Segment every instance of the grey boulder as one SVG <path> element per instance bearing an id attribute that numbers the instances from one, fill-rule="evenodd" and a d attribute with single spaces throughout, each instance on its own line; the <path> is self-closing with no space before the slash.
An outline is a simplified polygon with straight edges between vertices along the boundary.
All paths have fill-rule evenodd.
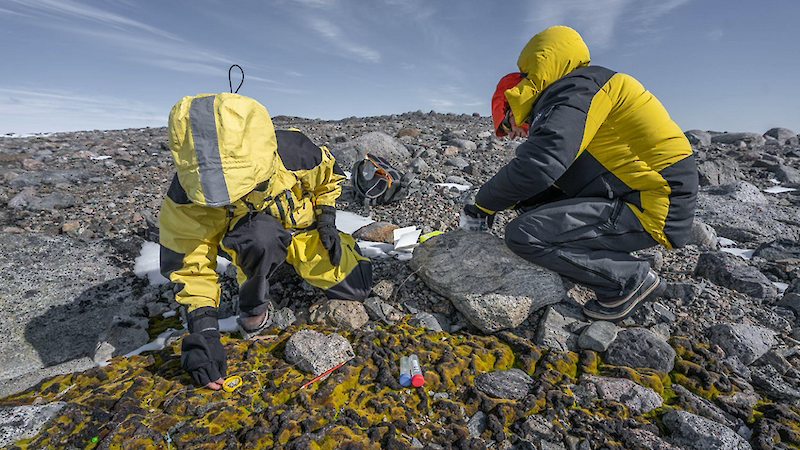
<path id="1" fill-rule="evenodd" d="M 708 331 L 708 336 L 710 341 L 718 345 L 727 355 L 738 357 L 740 361 L 746 365 L 750 364 L 769 351 L 772 346 L 775 342 L 775 332 L 765 328 L 753 325 L 727 323 L 729 324 L 719 324 L 711 327 Z"/>
<path id="2" fill-rule="evenodd" d="M 668 412 L 662 418 L 664 424 L 671 433 L 670 439 L 673 443 L 686 450 L 752 450 L 750 444 L 731 429 L 721 424 L 697 415 L 676 409 Z"/>
<path id="3" fill-rule="evenodd" d="M 495 398 L 513 399 L 518 400 L 523 398 L 527 395 L 530 388 L 533 383 L 533 379 L 523 371 L 519 369 L 513 368 L 511 369 L 485 373 L 480 374 L 476 376 L 474 382 L 477 389 Z"/>
<path id="4" fill-rule="evenodd" d="M 734 255 L 721 251 L 702 253 L 698 259 L 694 274 L 704 278 L 720 286 L 726 287 L 748 295 L 752 297 L 769 301 L 776 299 L 779 291 L 764 274 L 754 267 L 747 264 L 746 260 Z"/>
<path id="5" fill-rule="evenodd" d="M 563 283 L 556 273 L 527 262 L 510 251 L 500 239 L 488 233 L 455 230 L 425 241 L 415 249 L 410 266 L 431 289 L 450 300 L 459 311 L 474 325 L 484 332 L 489 333 L 518 326 L 533 312 L 547 305 L 559 302 L 566 295 Z"/>
<path id="6" fill-rule="evenodd" d="M 292 364 L 296 364 L 303 371 L 319 375 L 341 363 L 346 362 L 355 357 L 351 344 L 343 336 L 334 333 L 327 335 L 311 330 L 305 329 L 297 332 L 288 339 L 284 352 L 287 361 Z"/>
<path id="7" fill-rule="evenodd" d="M 618 333 L 617 339 L 613 341 L 604 355 L 604 359 L 611 364 L 635 368 L 644 367 L 670 373 L 674 366 L 675 350 L 666 342 L 651 331 L 645 328 L 625 328 Z"/>

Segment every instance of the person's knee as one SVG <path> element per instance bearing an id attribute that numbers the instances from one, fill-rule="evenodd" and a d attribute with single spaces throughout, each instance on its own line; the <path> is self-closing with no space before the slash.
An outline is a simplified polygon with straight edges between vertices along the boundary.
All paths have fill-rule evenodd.
<path id="1" fill-rule="evenodd" d="M 505 231 L 505 243 L 508 248 L 517 255 L 529 260 L 540 258 L 544 257 L 550 253 L 553 248 L 550 244 L 538 238 L 535 230 L 530 227 L 523 227 L 523 222 L 518 219 L 514 219 L 508 224 Z"/>

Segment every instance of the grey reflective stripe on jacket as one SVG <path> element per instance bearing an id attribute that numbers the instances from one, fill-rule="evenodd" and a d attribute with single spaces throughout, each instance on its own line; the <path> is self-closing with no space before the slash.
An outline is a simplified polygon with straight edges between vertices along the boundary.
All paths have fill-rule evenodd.
<path id="1" fill-rule="evenodd" d="M 226 205 L 231 203 L 226 182 L 222 170 L 222 164 L 219 150 L 214 109 L 215 96 L 194 98 L 191 103 L 190 114 L 191 129 L 199 170 L 199 179 L 207 205 L 212 206 Z"/>

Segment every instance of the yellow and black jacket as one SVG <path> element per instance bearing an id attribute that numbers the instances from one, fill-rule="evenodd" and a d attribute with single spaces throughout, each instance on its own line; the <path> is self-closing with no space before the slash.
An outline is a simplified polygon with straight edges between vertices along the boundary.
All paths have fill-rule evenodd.
<path id="1" fill-rule="evenodd" d="M 620 198 L 630 205 L 648 233 L 658 242 L 668 248 L 683 246 L 688 240 L 694 213 L 698 184 L 696 167 L 690 144 L 678 126 L 670 118 L 662 104 L 633 77 L 598 66 L 589 66 L 589 51 L 579 34 L 568 27 L 550 27 L 538 34 L 523 49 L 518 61 L 519 69 L 527 76 L 514 88 L 505 92 L 515 117 L 526 117 L 530 124 L 528 139 L 516 149 L 516 156 L 482 187 L 476 197 L 476 206 L 490 213 L 509 208 L 555 186 L 568 197 L 589 197 Z"/>
<path id="2" fill-rule="evenodd" d="M 303 230 L 313 227 L 318 206 L 335 206 L 335 201 L 341 192 L 340 182 L 346 178 L 327 149 L 318 147 L 300 131 L 275 131 L 266 109 L 255 100 L 235 94 L 221 93 L 185 97 L 172 108 L 169 120 L 169 143 L 177 172 L 162 204 L 159 218 L 161 251 L 161 273 L 181 286 L 175 300 L 192 310 L 204 306 L 218 306 L 220 290 L 215 270 L 218 248 L 224 235 L 246 214 L 256 212 L 267 213 L 278 219 L 286 229 Z"/>

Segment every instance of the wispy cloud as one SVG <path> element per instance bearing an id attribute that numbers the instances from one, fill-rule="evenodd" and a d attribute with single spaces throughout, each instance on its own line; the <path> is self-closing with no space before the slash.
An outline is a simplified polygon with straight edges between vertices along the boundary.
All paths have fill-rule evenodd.
<path id="1" fill-rule="evenodd" d="M 113 27 L 138 30 L 173 40 L 181 40 L 177 36 L 146 24 L 129 18 L 74 1 L 68 0 L 5 0 L 12 5 L 16 5 L 23 10 L 27 10 L 35 15 L 48 17 L 52 19 L 88 21 L 93 23 Z"/>
<path id="2" fill-rule="evenodd" d="M 51 29 L 84 37 L 94 45 L 112 47 L 121 51 L 115 52 L 119 58 L 136 63 L 180 72 L 206 76 L 228 76 L 225 72 L 234 61 L 230 56 L 205 49 L 188 42 L 178 35 L 117 14 L 71 0 L 5 0 L 17 10 L 11 12 L 29 17 L 32 25 Z M 249 75 L 248 80 L 268 82 L 274 81 Z"/>
<path id="3" fill-rule="evenodd" d="M 722 29 L 711 29 L 713 30 L 708 30 L 706 34 L 710 40 L 714 40 L 715 41 L 720 39 L 724 37 L 725 33 Z"/>
<path id="4" fill-rule="evenodd" d="M 3 127 L 2 133 L 15 132 L 19 133 L 82 130 L 100 128 L 124 128 L 142 126 L 162 126 L 166 124 L 167 118 L 162 107 L 123 99 L 64 91 L 0 88 L 0 121 Z M 49 117 L 49 125 L 58 129 L 36 129 L 40 117 Z"/>
<path id="5" fill-rule="evenodd" d="M 614 45 L 620 28 L 624 27 L 630 31 L 637 33 L 642 33 L 661 17 L 694 0 L 609 0 L 601 2 L 594 0 L 561 0 L 559 1 L 536 2 L 528 21 L 536 26 L 535 32 L 549 26 L 561 24 L 570 25 L 580 30 L 588 45 L 593 49 L 605 50 Z"/>
<path id="6" fill-rule="evenodd" d="M 318 8 L 329 8 L 335 6 L 338 0 L 293 0 L 294 2 L 299 3 L 306 6 Z"/>
<path id="7" fill-rule="evenodd" d="M 424 98 L 429 98 L 428 102 L 433 108 L 443 112 L 463 112 L 471 108 L 478 108 L 486 105 L 486 101 L 477 97 L 471 93 L 464 90 L 461 87 L 453 85 L 443 85 L 434 91 L 424 92 L 422 94 Z"/>
<path id="8" fill-rule="evenodd" d="M 309 23 L 311 27 L 328 41 L 333 46 L 343 51 L 348 55 L 357 59 L 370 62 L 380 62 L 381 56 L 379 52 L 365 45 L 355 43 L 345 36 L 341 28 L 332 22 L 320 17 L 309 18 Z"/>

